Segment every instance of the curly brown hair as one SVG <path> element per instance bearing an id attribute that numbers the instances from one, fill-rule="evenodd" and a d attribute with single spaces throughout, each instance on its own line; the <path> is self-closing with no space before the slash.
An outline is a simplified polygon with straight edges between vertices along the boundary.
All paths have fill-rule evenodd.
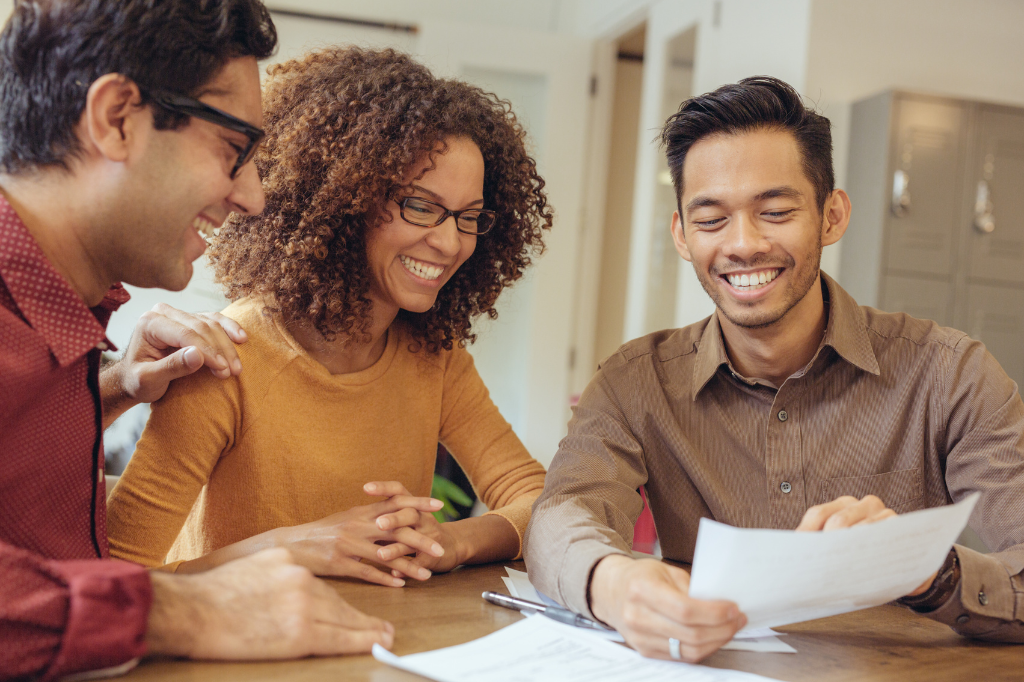
<path id="1" fill-rule="evenodd" d="M 318 51 L 270 68 L 264 95 L 266 140 L 255 158 L 266 191 L 266 208 L 259 216 L 233 216 L 213 241 L 209 256 L 230 300 L 252 295 L 268 297 L 287 321 L 311 321 L 328 340 L 338 337 L 365 338 L 373 304 L 367 296 L 372 280 L 366 255 L 366 233 L 383 222 L 385 203 L 403 195 L 405 176 L 418 160 L 445 152 L 447 139 L 465 136 L 478 146 L 485 161 L 483 205 L 497 214 L 492 230 L 478 239 L 474 253 L 441 289 L 432 308 L 425 313 L 400 312 L 415 337 L 433 352 L 474 341 L 470 323 L 480 314 L 497 317 L 494 304 L 503 288 L 520 278 L 533 256 L 543 251 L 542 231 L 553 224 L 542 181 L 524 143 L 526 134 L 505 100 L 459 80 L 437 78 L 425 67 L 401 52 L 350 47 Z"/>

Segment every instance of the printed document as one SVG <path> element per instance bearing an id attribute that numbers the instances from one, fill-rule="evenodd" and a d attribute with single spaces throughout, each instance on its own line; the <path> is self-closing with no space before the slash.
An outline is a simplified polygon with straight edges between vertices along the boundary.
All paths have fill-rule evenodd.
<path id="1" fill-rule="evenodd" d="M 700 523 L 690 582 L 690 596 L 702 599 L 725 599 L 735 602 L 748 618 L 748 629 L 771 627 L 834 615 L 883 604 L 912 592 L 941 567 L 951 546 L 965 527 L 979 495 L 975 493 L 955 504 L 908 513 L 869 525 L 824 532 L 806 532 L 736 528 L 703 518 Z"/>
<path id="2" fill-rule="evenodd" d="M 443 682 L 604 682 L 769 682 L 770 678 L 748 673 L 677 662 L 649 659 L 624 646 L 586 634 L 584 630 L 535 615 L 472 642 L 439 650 L 400 657 L 375 644 L 373 654 L 377 660 L 401 669 Z"/>

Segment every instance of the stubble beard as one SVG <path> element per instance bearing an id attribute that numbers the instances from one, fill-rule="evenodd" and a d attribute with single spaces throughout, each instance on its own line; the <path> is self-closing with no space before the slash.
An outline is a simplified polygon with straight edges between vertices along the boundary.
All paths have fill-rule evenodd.
<path id="1" fill-rule="evenodd" d="M 781 305 L 769 310 L 758 310 L 760 302 L 749 305 L 729 300 L 719 285 L 720 273 L 718 267 L 712 267 L 709 272 L 694 269 L 702 286 L 714 302 L 719 313 L 735 326 L 748 329 L 763 329 L 777 323 L 806 296 L 818 277 L 822 250 L 820 235 L 817 243 L 801 271 L 795 273 L 795 260 L 787 254 L 785 261 L 763 259 L 757 258 L 743 265 L 742 269 L 763 269 L 775 267 L 785 268 L 797 276 L 788 283 Z"/>

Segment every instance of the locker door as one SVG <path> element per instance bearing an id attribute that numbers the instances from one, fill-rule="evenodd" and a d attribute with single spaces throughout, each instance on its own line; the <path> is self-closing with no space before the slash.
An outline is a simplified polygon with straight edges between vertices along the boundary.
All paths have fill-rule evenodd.
<path id="1" fill-rule="evenodd" d="M 1024 284 L 1024 180 L 1024 114 L 997 107 L 981 107 L 978 119 L 977 145 L 968 166 L 968 198 L 974 210 L 970 212 L 970 225 L 964 226 L 972 236 L 968 239 L 969 259 L 969 277 L 973 280 L 993 280 L 1016 284 Z"/>
<path id="2" fill-rule="evenodd" d="M 932 320 L 943 326 L 952 326 L 952 284 L 946 281 L 910 277 L 886 276 L 883 282 L 883 291 L 880 303 L 880 309 L 890 312 L 904 312 L 916 318 Z"/>
<path id="3" fill-rule="evenodd" d="M 957 220 L 958 199 L 961 189 L 960 167 L 964 116 L 962 104 L 902 95 L 895 102 L 894 133 L 890 164 L 894 173 L 890 180 L 891 201 L 886 259 L 886 266 L 889 271 L 921 273 L 948 277 L 952 272 Z"/>
<path id="4" fill-rule="evenodd" d="M 979 285 L 968 285 L 968 304 L 969 314 L 967 332 L 972 338 L 982 341 L 1008 374 L 1019 386 L 1024 384 L 1024 345 L 1020 342 L 1024 331 L 1024 290 L 1002 287 Z"/>

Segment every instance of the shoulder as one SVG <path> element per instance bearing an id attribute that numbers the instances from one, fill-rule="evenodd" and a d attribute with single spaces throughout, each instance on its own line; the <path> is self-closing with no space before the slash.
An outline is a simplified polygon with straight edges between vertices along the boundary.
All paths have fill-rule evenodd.
<path id="1" fill-rule="evenodd" d="M 599 364 L 600 369 L 606 372 L 628 371 L 637 367 L 674 361 L 691 359 L 695 357 L 706 328 L 710 320 L 710 317 L 682 328 L 661 330 L 635 339 L 624 344 L 614 353 Z"/>
<path id="2" fill-rule="evenodd" d="M 893 313 L 881 311 L 867 306 L 861 306 L 865 319 L 865 325 L 873 345 L 882 350 L 889 346 L 897 346 L 911 351 L 926 352 L 936 352 L 942 354 L 953 354 L 971 344 L 971 340 L 966 333 L 956 329 L 941 326 L 933 321 L 913 317 L 905 313 Z"/>
<path id="3" fill-rule="evenodd" d="M 298 353 L 293 346 L 294 342 L 282 332 L 276 313 L 272 312 L 264 301 L 250 298 L 243 298 L 231 304 L 221 312 L 236 322 L 246 331 L 247 341 L 236 346 L 240 359 L 247 370 L 251 364 L 253 369 L 262 368 L 281 368 Z"/>

